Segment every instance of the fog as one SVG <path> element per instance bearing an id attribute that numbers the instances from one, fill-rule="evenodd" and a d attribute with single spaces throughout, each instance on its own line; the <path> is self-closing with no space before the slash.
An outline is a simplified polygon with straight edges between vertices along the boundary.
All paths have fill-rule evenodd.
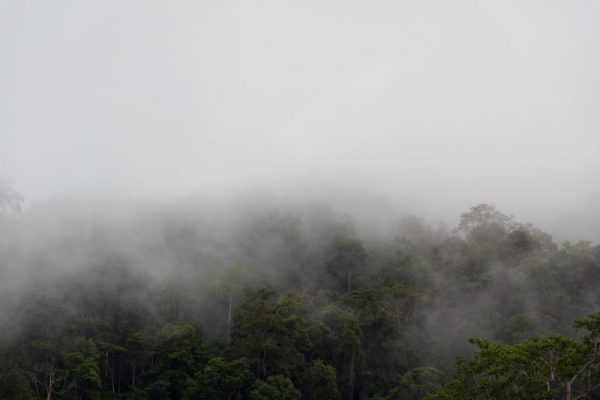
<path id="1" fill-rule="evenodd" d="M 550 232 L 555 238 L 600 240 L 600 160 L 599 156 L 600 28 L 597 23 L 600 4 L 591 1 L 397 2 L 383 1 L 208 1 L 196 2 L 124 1 L 0 2 L 0 175 L 25 197 L 28 210 L 53 199 L 78 197 L 91 202 L 117 198 L 143 202 L 168 202 L 191 198 L 230 199 L 261 193 L 303 201 L 325 201 L 368 212 L 373 208 L 415 214 L 455 226 L 459 213 L 480 202 L 489 202 Z"/>
<path id="2" fill-rule="evenodd" d="M 463 378 L 466 392 L 475 396 L 456 356 L 478 357 L 476 337 L 506 346 L 543 345 L 524 357 L 503 357 L 531 363 L 533 375 L 518 366 L 531 381 L 522 386 L 555 398 L 599 395 L 597 333 L 600 326 L 600 156 L 600 3 L 589 1 L 390 1 L 386 0 L 254 1 L 65 0 L 59 1 L 0 1 L 0 399 L 262 399 L 267 398 L 353 400 L 464 398 L 453 391 Z M 515 395 L 518 382 L 510 383 L 511 396 L 486 393 L 485 397 L 534 398 Z"/>

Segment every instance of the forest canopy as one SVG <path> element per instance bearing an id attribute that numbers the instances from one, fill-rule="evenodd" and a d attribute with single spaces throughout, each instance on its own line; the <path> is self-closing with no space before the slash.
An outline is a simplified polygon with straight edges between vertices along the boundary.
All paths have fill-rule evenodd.
<path id="1" fill-rule="evenodd" d="M 479 204 L 462 214 L 457 229 L 434 227 L 415 215 L 392 220 L 383 233 L 355 224 L 352 217 L 324 204 L 242 205 L 227 208 L 197 204 L 130 210 L 118 214 L 53 206 L 21 211 L 18 193 L 2 188 L 0 207 L 0 399 L 137 399 L 160 400 L 227 399 L 353 400 L 438 399 L 585 399 L 600 397 L 600 307 L 597 289 L 600 283 L 600 246 L 585 241 L 556 244 L 548 234 L 501 211 L 491 204 Z"/>

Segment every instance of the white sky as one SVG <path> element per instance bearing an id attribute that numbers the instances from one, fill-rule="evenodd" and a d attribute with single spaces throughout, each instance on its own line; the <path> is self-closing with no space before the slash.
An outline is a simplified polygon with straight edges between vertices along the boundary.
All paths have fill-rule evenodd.
<path id="1" fill-rule="evenodd" d="M 236 190 L 254 186 L 290 188 L 315 179 L 325 185 L 350 186 L 379 193 L 433 219 L 454 216 L 479 202 L 494 202 L 503 210 L 553 230 L 600 240 L 600 1 L 386 1 L 382 0 L 344 1 L 39 1 L 0 0 L 0 173 L 31 201 L 66 193 L 111 193 L 165 199 L 196 193 Z"/>

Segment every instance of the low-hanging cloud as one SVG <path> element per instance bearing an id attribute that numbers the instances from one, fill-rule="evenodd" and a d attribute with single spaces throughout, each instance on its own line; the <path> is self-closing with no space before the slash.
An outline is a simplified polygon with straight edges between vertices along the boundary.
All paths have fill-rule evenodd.
<path id="1" fill-rule="evenodd" d="M 597 105 L 600 32 L 594 17 L 599 10 L 594 2 L 458 2 L 451 5 L 436 1 L 412 3 L 372 2 L 193 2 L 103 2 L 8 2 L 1 5 L 0 64 L 0 170 L 30 203 L 65 194 L 112 195 L 165 201 L 196 193 L 211 195 L 251 190 L 266 190 L 304 197 L 339 189 L 339 193 L 375 193 L 403 210 L 452 223 L 460 212 L 481 201 L 492 202 L 551 231 L 556 237 L 599 239 L 597 202 L 600 198 L 598 149 L 600 145 Z"/>

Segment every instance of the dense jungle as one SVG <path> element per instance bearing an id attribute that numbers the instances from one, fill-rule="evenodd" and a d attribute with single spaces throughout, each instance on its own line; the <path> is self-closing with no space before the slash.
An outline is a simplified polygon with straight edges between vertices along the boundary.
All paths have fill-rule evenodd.
<path id="1" fill-rule="evenodd" d="M 4 188 L 0 234 L 0 399 L 141 399 L 156 400 L 233 399 L 331 400 L 460 399 L 600 399 L 600 308 L 598 292 L 600 281 L 600 246 L 585 241 L 555 243 L 550 235 L 501 211 L 491 204 L 479 204 L 464 212 L 457 227 L 435 226 L 416 216 L 391 218 L 382 226 L 358 226 L 353 219 L 324 204 L 277 204 L 258 201 L 224 205 L 189 202 L 176 206 L 152 205 L 116 213 L 64 204 L 40 205 L 21 212 L 19 194 Z"/>

